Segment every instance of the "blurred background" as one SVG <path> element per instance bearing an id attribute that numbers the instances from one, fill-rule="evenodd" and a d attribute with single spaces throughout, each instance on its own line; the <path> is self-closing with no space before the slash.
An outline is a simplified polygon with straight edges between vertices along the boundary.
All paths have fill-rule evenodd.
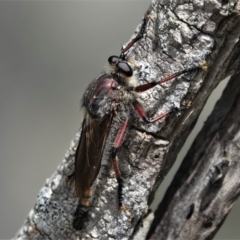
<path id="1" fill-rule="evenodd" d="M 103 70 L 109 56 L 120 53 L 121 46 L 132 36 L 136 27 L 140 22 L 151 1 L 149 0 L 139 1 L 38 1 L 0 1 L 0 157 L 0 239 L 8 239 L 13 237 L 23 223 L 34 203 L 39 190 L 50 175 L 54 172 L 64 155 L 80 126 L 82 116 L 79 110 L 79 103 L 82 95 L 89 82 Z M 158 202 L 171 180 L 173 175 L 194 138 L 194 134 L 198 132 L 207 116 L 211 111 L 214 105 L 226 83 L 225 80 L 211 98 L 211 102 L 201 115 L 198 125 L 189 138 L 176 164 L 159 191 Z M 240 201 L 238 201 L 215 239 L 240 239 L 240 232 L 238 228 L 240 217 Z"/>

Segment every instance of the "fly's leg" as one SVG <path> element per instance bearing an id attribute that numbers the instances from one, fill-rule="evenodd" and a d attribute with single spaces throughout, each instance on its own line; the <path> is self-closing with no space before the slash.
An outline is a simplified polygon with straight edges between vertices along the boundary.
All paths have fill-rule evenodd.
<path id="1" fill-rule="evenodd" d="M 146 29 L 147 23 L 150 17 L 150 15 L 148 12 L 144 17 L 142 25 L 140 30 L 136 37 L 124 48 L 122 50 L 120 56 L 120 58 L 124 60 L 126 57 L 126 52 L 138 41 L 142 38 L 144 33 Z"/>
<path id="2" fill-rule="evenodd" d="M 155 118 L 151 119 L 147 116 L 146 112 L 141 104 L 136 100 L 132 103 L 134 108 L 139 115 L 143 120 L 144 122 L 149 123 L 154 123 L 164 118 L 165 118 L 171 114 L 175 112 L 187 109 L 187 107 L 175 108 L 173 108 L 170 112 L 164 113 L 160 115 Z"/>
<path id="3" fill-rule="evenodd" d="M 123 187 L 123 181 L 119 167 L 117 159 L 117 154 L 118 150 L 122 144 L 123 141 L 126 134 L 127 129 L 129 124 L 129 120 L 127 118 L 121 126 L 118 132 L 112 147 L 111 150 L 111 158 L 113 166 L 117 180 L 118 184 L 118 209 L 121 210 L 125 210 L 126 208 L 123 203 L 123 197 L 122 193 Z"/>
<path id="4" fill-rule="evenodd" d="M 204 60 L 199 66 L 186 69 L 183 70 L 170 75 L 164 78 L 159 80 L 160 81 L 153 82 L 138 86 L 135 88 L 134 89 L 135 92 L 143 92 L 152 88 L 157 85 L 171 80 L 181 75 L 192 72 L 196 70 L 201 70 L 199 69 L 206 70 L 207 68 L 206 63 Z M 154 123 L 168 116 L 168 115 L 177 111 L 185 110 L 186 108 L 187 107 L 182 107 L 178 109 L 177 108 L 173 108 L 171 111 L 160 115 L 155 118 L 151 119 L 149 119 L 142 105 L 136 100 L 135 99 L 132 103 L 134 108 L 136 111 L 144 121 L 144 122 L 149 123 Z"/>
<path id="5" fill-rule="evenodd" d="M 118 184 L 118 209 L 120 210 L 124 210 L 126 209 L 124 205 L 123 204 L 123 197 L 122 193 L 123 187 L 123 180 L 121 176 L 121 172 L 119 168 L 117 157 L 118 150 L 121 146 L 125 136 L 129 124 L 129 120 L 128 119 L 123 122 L 118 132 L 112 147 L 111 150 L 111 159 L 115 173 Z M 80 230 L 82 229 L 89 209 L 89 205 L 91 204 L 91 200 L 93 192 L 93 185 L 92 187 L 88 189 L 80 200 L 74 215 L 73 226 L 75 229 Z"/>
<path id="6" fill-rule="evenodd" d="M 164 78 L 159 80 L 160 81 L 156 81 L 149 83 L 138 86 L 135 88 L 134 89 L 135 92 L 143 92 L 152 88 L 155 86 L 171 80 L 181 75 L 188 73 L 190 73 L 197 70 L 205 70 L 207 69 L 206 62 L 204 61 L 198 66 L 186 69 L 183 70 L 172 74 Z"/>

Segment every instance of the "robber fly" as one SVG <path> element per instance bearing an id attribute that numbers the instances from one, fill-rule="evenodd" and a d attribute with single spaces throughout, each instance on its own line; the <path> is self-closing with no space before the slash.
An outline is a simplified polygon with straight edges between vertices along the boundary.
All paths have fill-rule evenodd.
<path id="1" fill-rule="evenodd" d="M 145 123 L 149 124 L 154 123 L 166 117 L 177 109 L 173 109 L 169 112 L 160 115 L 152 119 L 147 116 L 146 112 L 138 99 L 138 93 L 146 91 L 157 85 L 175 78 L 180 75 L 201 69 L 201 66 L 191 68 L 182 70 L 160 80 L 137 86 L 133 80 L 133 69 L 130 62 L 126 60 L 128 50 L 138 41 L 143 37 L 150 15 L 146 14 L 139 32 L 137 35 L 126 47 L 122 48 L 120 56 L 112 56 L 108 58 L 108 62 L 113 71 L 109 74 L 102 74 L 91 83 L 86 90 L 83 97 L 82 104 L 85 109 L 85 116 L 82 125 L 82 132 L 76 152 L 75 157 L 75 172 L 68 177 L 74 178 L 76 195 L 79 202 L 74 216 L 73 227 L 78 230 L 82 228 L 86 216 L 92 199 L 94 187 L 93 186 L 100 170 L 102 157 L 108 137 L 116 117 L 119 122 L 119 127 L 111 147 L 109 153 L 118 184 L 118 209 L 122 210 L 126 209 L 123 203 L 123 181 L 118 162 L 117 153 L 123 142 L 130 125 L 130 121 L 132 120 L 133 112 L 137 113 Z"/>

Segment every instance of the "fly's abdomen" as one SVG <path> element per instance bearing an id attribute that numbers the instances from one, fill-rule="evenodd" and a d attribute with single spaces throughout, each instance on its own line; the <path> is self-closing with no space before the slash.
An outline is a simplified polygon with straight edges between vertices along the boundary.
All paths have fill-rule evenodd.
<path id="1" fill-rule="evenodd" d="M 113 90 L 117 88 L 117 83 L 113 78 L 111 75 L 105 74 L 99 77 L 90 84 L 85 93 L 83 99 L 83 105 L 87 110 L 90 115 L 93 119 L 101 119 L 112 110 Z"/>

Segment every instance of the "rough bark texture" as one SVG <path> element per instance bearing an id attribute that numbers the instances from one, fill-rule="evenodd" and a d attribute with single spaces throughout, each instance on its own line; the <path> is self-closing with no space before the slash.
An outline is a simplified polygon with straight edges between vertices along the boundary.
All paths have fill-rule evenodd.
<path id="1" fill-rule="evenodd" d="M 127 210 L 123 212 L 117 212 L 117 183 L 109 159 L 108 147 L 105 152 L 100 173 L 96 181 L 96 192 L 89 213 L 89 217 L 82 231 L 75 231 L 72 227 L 73 214 L 77 205 L 77 201 L 74 191 L 74 185 L 67 186 L 66 177 L 74 171 L 74 155 L 80 134 L 78 133 L 72 143 L 62 163 L 40 191 L 35 205 L 17 236 L 21 238 L 30 239 L 42 238 L 47 239 L 74 239 L 78 238 L 85 239 L 128 239 L 141 230 L 140 223 L 148 211 L 148 206 L 155 190 L 172 165 L 179 151 L 197 119 L 198 116 L 208 97 L 219 81 L 227 75 L 236 71 L 239 59 L 238 55 L 239 49 L 236 45 L 240 35 L 239 1 L 235 0 L 229 1 L 216 1 L 212 0 L 198 1 L 153 1 L 149 10 L 151 15 L 144 38 L 134 46 L 133 51 L 128 55 L 135 64 L 135 74 L 140 83 L 150 82 L 177 71 L 197 65 L 205 59 L 209 67 L 207 72 L 200 71 L 164 84 L 146 92 L 141 97 L 145 107 L 148 111 L 150 117 L 155 116 L 168 111 L 174 107 L 185 105 L 192 106 L 186 111 L 173 115 L 160 123 L 145 125 L 137 116 L 120 152 L 119 157 L 124 178 L 124 200 Z"/>
<path id="2" fill-rule="evenodd" d="M 240 123 L 239 119 L 240 113 L 240 84 L 239 86 L 240 73 L 231 79 L 222 96 L 216 105 L 214 110 L 201 130 L 184 160 L 168 190 L 163 200 L 155 213 L 155 217 L 149 235 L 149 239 L 187 239 L 191 240 L 208 239 L 212 239 L 215 234 L 222 224 L 240 193 Z"/>

